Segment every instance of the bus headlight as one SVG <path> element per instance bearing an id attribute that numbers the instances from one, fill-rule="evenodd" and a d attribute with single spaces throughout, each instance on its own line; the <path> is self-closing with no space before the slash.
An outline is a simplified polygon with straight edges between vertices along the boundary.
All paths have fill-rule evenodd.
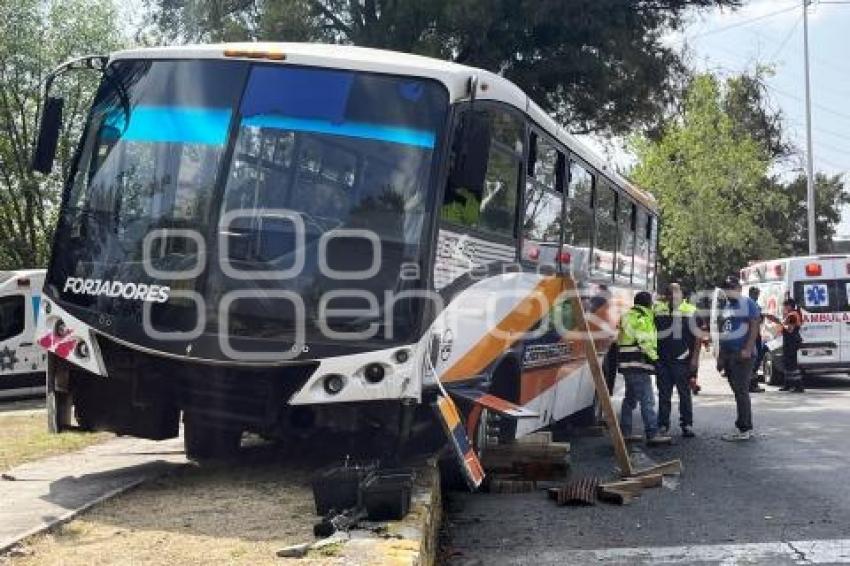
<path id="1" fill-rule="evenodd" d="M 69 331 L 66 325 L 62 319 L 58 319 L 54 326 L 54 334 L 59 337 L 63 337 L 68 334 Z"/>
<path id="2" fill-rule="evenodd" d="M 384 378 L 386 373 L 385 369 L 381 364 L 377 363 L 371 363 L 365 367 L 364 372 L 364 376 L 367 382 L 374 384 L 381 382 Z"/>
<path id="3" fill-rule="evenodd" d="M 82 359 L 87 359 L 90 354 L 90 349 L 85 341 L 79 341 L 75 349 L 75 352 L 78 357 Z"/>
<path id="4" fill-rule="evenodd" d="M 336 395 L 345 387 L 345 379 L 342 375 L 336 374 L 331 374 L 323 377 L 323 386 L 326 392 L 331 395 Z"/>
<path id="5" fill-rule="evenodd" d="M 410 356 L 410 352 L 406 349 L 396 351 L 394 356 L 397 363 L 402 364 L 406 363 Z"/>

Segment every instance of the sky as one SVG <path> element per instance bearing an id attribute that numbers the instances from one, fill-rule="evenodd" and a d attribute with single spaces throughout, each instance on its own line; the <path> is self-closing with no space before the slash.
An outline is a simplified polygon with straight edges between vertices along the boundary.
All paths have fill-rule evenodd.
<path id="1" fill-rule="evenodd" d="M 805 150 L 805 99 L 803 47 L 802 0 L 745 0 L 745 5 L 737 10 L 709 10 L 693 15 L 682 33 L 670 34 L 667 40 L 674 45 L 686 45 L 690 51 L 691 65 L 700 71 L 710 71 L 722 76 L 754 70 L 759 63 L 774 66 L 775 75 L 767 81 L 770 103 L 784 114 L 787 138 L 801 150 Z M 831 174 L 843 174 L 850 191 L 850 74 L 850 0 L 816 0 L 809 6 L 809 35 L 812 100 L 813 150 L 815 170 Z M 850 238 L 850 210 L 847 210 L 838 232 L 838 237 Z M 608 156 L 618 164 L 628 164 L 629 158 L 620 151 L 609 147 Z M 786 170 L 802 170 L 804 163 L 800 161 L 787 164 Z"/>

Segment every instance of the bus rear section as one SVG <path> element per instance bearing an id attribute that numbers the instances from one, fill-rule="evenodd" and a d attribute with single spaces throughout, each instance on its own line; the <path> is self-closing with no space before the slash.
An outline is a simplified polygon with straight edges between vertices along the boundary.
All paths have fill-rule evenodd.
<path id="1" fill-rule="evenodd" d="M 30 396 L 44 393 L 46 355 L 35 343 L 36 324 L 45 272 L 44 270 L 17 270 L 13 271 L 0 272 L 0 398 Z"/>

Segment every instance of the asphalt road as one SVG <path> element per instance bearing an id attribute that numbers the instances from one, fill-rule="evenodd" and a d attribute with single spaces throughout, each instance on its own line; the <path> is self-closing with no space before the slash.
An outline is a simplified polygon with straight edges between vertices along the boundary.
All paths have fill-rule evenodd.
<path id="1" fill-rule="evenodd" d="M 703 393 L 695 398 L 695 439 L 675 438 L 675 445 L 661 449 L 637 448 L 645 457 L 657 461 L 682 458 L 684 474 L 659 489 L 649 490 L 630 506 L 558 507 L 541 492 L 517 495 L 449 493 L 444 538 L 446 561 L 453 564 L 761 564 L 850 563 L 850 484 L 847 480 L 850 449 L 850 378 L 837 376 L 817 379 L 804 394 L 783 393 L 770 386 L 767 392 L 753 395 L 756 437 L 748 443 L 726 443 L 719 436 L 731 430 L 735 418 L 734 401 L 726 383 L 707 362 L 702 370 Z M 614 458 L 607 436 L 572 438 L 573 478 L 586 476 L 613 477 Z"/>

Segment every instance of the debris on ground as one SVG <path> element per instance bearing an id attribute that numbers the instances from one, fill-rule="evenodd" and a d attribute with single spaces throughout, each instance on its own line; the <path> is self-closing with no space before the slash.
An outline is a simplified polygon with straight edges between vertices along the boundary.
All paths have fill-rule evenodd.
<path id="1" fill-rule="evenodd" d="M 599 482 L 598 478 L 591 477 L 574 480 L 559 488 L 550 488 L 549 492 L 549 497 L 555 501 L 558 505 L 566 506 L 585 505 L 595 505 L 597 494 L 597 489 Z"/>

